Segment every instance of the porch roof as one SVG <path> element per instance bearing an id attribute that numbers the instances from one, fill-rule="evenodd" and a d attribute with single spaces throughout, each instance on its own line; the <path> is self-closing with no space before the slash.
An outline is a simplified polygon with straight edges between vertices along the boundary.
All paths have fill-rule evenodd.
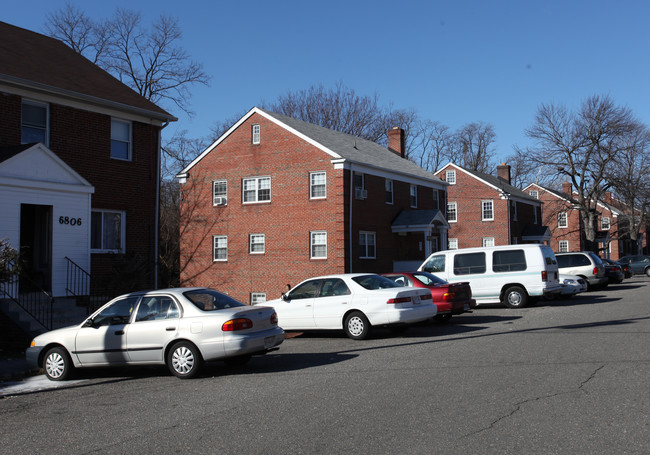
<path id="1" fill-rule="evenodd" d="M 392 232 L 418 232 L 425 231 L 434 226 L 440 228 L 449 229 L 449 224 L 439 209 L 423 210 L 402 210 L 395 219 L 392 224 Z"/>

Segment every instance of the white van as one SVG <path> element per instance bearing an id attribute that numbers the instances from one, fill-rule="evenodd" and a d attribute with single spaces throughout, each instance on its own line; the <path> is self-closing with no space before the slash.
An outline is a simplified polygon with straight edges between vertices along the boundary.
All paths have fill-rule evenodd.
<path id="1" fill-rule="evenodd" d="M 521 244 L 489 247 L 460 249 L 435 252 L 420 266 L 419 271 L 427 271 L 449 282 L 470 282 L 472 293 L 478 304 L 493 303 L 501 303 L 511 308 L 525 307 L 531 298 L 560 294 L 561 288 L 558 278 L 558 265 L 553 252 L 547 245 L 533 244 Z"/>

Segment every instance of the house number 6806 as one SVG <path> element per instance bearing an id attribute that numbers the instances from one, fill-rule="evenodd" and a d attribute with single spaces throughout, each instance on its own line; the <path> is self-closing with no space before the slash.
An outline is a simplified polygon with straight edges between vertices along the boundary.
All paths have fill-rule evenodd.
<path id="1" fill-rule="evenodd" d="M 59 223 L 62 224 L 74 226 L 76 225 L 80 226 L 82 223 L 82 219 L 80 218 L 71 218 L 67 216 L 61 216 L 59 219 Z"/>

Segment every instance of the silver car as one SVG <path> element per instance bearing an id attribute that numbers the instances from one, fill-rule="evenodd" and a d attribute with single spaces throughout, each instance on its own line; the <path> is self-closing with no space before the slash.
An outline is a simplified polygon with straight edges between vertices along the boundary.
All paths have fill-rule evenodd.
<path id="1" fill-rule="evenodd" d="M 241 365 L 247 362 L 253 354 L 263 354 L 282 344 L 285 332 L 278 326 L 274 308 L 259 306 L 251 307 L 217 291 L 205 288 L 178 288 L 127 294 L 113 299 L 79 325 L 51 331 L 35 337 L 25 354 L 31 366 L 42 367 L 50 380 L 64 380 L 69 378 L 75 368 L 115 365 L 145 365 L 166 364 L 171 372 L 179 378 L 191 378 L 197 376 L 204 361 L 223 360 L 229 364 Z"/>

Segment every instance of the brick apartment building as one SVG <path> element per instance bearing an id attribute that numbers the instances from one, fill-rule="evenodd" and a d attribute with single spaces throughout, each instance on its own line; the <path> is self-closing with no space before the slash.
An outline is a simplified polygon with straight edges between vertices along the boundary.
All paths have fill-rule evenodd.
<path id="1" fill-rule="evenodd" d="M 181 280 L 184 285 L 212 286 L 244 302 L 254 302 L 278 297 L 287 287 L 312 276 L 351 272 L 385 272 L 415 268 L 432 252 L 446 244 L 448 225 L 440 208 L 445 206 L 447 184 L 404 158 L 404 131 L 397 128 L 389 131 L 389 149 L 372 142 L 254 107 L 178 175 L 182 189 Z"/>
<path id="2" fill-rule="evenodd" d="M 548 225 L 553 237 L 550 245 L 555 252 L 562 252 L 581 251 L 586 249 L 582 222 L 573 190 L 570 182 L 564 182 L 560 191 L 537 184 L 530 184 L 523 190 L 532 196 L 538 198 L 544 203 L 543 214 L 543 223 Z M 597 201 L 596 208 L 598 215 L 596 222 L 598 247 L 600 256 L 616 260 L 628 254 L 639 254 L 632 245 L 627 234 L 627 209 L 624 204 L 613 198 L 611 192 L 606 192 L 602 201 Z M 646 245 L 645 238 L 646 229 L 642 228 L 639 236 L 642 249 Z"/>
<path id="3" fill-rule="evenodd" d="M 83 286 L 83 292 L 108 281 L 116 259 L 123 254 L 143 263 L 142 279 L 137 286 L 155 287 L 156 281 L 160 133 L 165 124 L 176 119 L 59 41 L 0 21 L 0 194 L 0 238 L 8 239 L 13 248 L 20 249 L 26 265 L 26 276 L 56 297 L 73 293 L 69 266 L 74 263 L 78 274 L 90 273 L 90 281 Z M 19 300 L 19 294 L 9 296 Z"/>
<path id="4" fill-rule="evenodd" d="M 450 226 L 448 244 L 449 249 L 525 243 L 548 243 L 550 239 L 550 231 L 542 222 L 541 201 L 531 196 L 527 193 L 511 185 L 510 166 L 502 163 L 497 169 L 497 176 L 469 170 L 453 163 L 449 163 L 436 172 L 437 176 L 448 183 L 447 218 Z"/>

